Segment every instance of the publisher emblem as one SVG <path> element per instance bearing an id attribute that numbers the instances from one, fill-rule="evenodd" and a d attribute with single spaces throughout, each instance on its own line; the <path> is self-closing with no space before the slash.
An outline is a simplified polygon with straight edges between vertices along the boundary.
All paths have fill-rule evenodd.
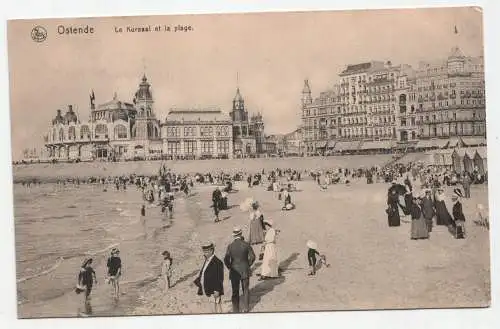
<path id="1" fill-rule="evenodd" d="M 47 36 L 47 31 L 44 27 L 40 26 L 36 26 L 32 29 L 31 34 L 31 36 L 34 42 L 42 42 L 46 40 Z"/>

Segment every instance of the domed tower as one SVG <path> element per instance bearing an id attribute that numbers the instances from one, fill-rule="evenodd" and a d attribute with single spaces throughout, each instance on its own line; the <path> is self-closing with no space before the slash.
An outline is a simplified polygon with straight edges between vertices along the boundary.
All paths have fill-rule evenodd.
<path id="1" fill-rule="evenodd" d="M 151 86 L 147 80 L 147 78 L 144 73 L 141 83 L 139 84 L 139 88 L 135 94 L 134 102 L 138 110 L 137 117 L 142 118 L 154 117 L 153 106 L 154 103 L 151 90 L 150 88 Z"/>
<path id="2" fill-rule="evenodd" d="M 465 65 L 465 61 L 466 59 L 459 47 L 453 47 L 447 62 L 449 71 L 452 73 L 463 73 L 464 71 Z"/>
<path id="3" fill-rule="evenodd" d="M 302 100 L 302 106 L 304 107 L 308 105 L 312 104 L 311 90 L 309 85 L 309 81 L 307 80 L 308 79 L 304 80 L 304 86 L 302 92 L 302 97 L 301 102 Z"/>
<path id="4" fill-rule="evenodd" d="M 68 110 L 65 115 L 64 118 L 65 123 L 67 124 L 71 123 L 75 123 L 75 125 L 78 121 L 77 115 L 76 114 L 73 110 L 72 105 L 68 105 Z"/>
<path id="5" fill-rule="evenodd" d="M 231 117 L 233 121 L 247 121 L 247 112 L 245 108 L 244 100 L 240 92 L 240 88 L 237 88 L 235 97 L 233 99 L 233 105 L 231 113 Z"/>
<path id="6" fill-rule="evenodd" d="M 160 132 L 159 123 L 154 113 L 153 108 L 154 101 L 152 96 L 151 87 L 145 74 L 144 74 L 138 89 L 135 94 L 134 102 L 137 112 L 134 125 L 132 128 L 132 137 L 138 140 L 154 140 L 160 138 Z"/>
<path id="7" fill-rule="evenodd" d="M 55 125 L 60 124 L 64 124 L 64 117 L 62 116 L 60 108 L 59 110 L 58 108 L 57 113 L 55 117 L 52 121 L 52 124 Z"/>

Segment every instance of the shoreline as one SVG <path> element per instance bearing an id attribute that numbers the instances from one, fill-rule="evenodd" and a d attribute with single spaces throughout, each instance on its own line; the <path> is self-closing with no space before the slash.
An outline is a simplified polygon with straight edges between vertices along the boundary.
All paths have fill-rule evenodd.
<path id="1" fill-rule="evenodd" d="M 312 169 L 329 169 L 337 167 L 348 168 L 370 167 L 383 165 L 392 160 L 392 155 L 354 155 L 350 156 L 326 157 L 294 158 L 268 158 L 220 160 L 182 160 L 122 162 L 97 162 L 29 164 L 13 165 L 12 170 L 14 183 L 20 183 L 35 179 L 45 182 L 50 182 L 54 183 L 62 179 L 87 179 L 91 177 L 116 176 L 135 174 L 140 175 L 157 175 L 161 164 L 165 163 L 167 167 L 177 173 L 202 173 L 218 171 L 223 171 L 227 173 L 234 173 L 245 168 L 255 168 L 255 170 L 269 170 L 279 168 L 289 168 L 301 170 Z"/>

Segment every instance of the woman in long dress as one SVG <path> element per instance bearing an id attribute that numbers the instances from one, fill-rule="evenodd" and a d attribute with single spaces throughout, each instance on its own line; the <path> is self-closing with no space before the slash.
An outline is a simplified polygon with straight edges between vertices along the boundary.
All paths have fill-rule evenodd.
<path id="1" fill-rule="evenodd" d="M 399 196 L 396 190 L 394 189 L 389 193 L 387 203 L 388 206 L 387 211 L 388 219 L 388 223 L 389 227 L 400 226 L 399 202 Z"/>
<path id="2" fill-rule="evenodd" d="M 257 245 L 264 242 L 264 220 L 263 215 L 259 209 L 259 203 L 256 201 L 251 204 L 252 210 L 250 216 L 250 226 L 248 242 L 253 245 Z"/>
<path id="3" fill-rule="evenodd" d="M 445 202 L 446 196 L 445 196 L 443 188 L 438 188 L 437 192 L 435 196 L 436 221 L 437 226 L 438 225 L 447 226 L 447 227 L 451 225 L 452 221 L 452 219 Z"/>
<path id="4" fill-rule="evenodd" d="M 264 254 L 261 270 L 261 275 L 259 279 L 260 280 L 279 277 L 278 265 L 278 254 L 276 244 L 276 239 L 277 231 L 273 227 L 271 220 L 264 220 L 267 230 L 264 243 L 265 243 Z"/>
<path id="5" fill-rule="evenodd" d="M 251 204 L 252 210 L 250 216 L 250 225 L 248 241 L 251 245 L 257 246 L 262 245 L 259 252 L 259 260 L 262 260 L 263 254 L 263 245 L 265 235 L 265 231 L 264 220 L 263 215 L 259 209 L 259 205 L 257 201 L 256 201 Z"/>
<path id="6" fill-rule="evenodd" d="M 411 215 L 412 219 L 411 226 L 411 240 L 424 239 L 429 239 L 429 234 L 426 222 L 423 215 L 421 208 L 421 203 L 422 203 L 421 199 L 413 198 L 413 202 L 411 210 Z"/>

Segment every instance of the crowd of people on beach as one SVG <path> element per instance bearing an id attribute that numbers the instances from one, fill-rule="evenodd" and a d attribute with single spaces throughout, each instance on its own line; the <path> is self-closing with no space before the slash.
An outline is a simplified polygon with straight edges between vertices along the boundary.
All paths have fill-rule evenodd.
<path id="1" fill-rule="evenodd" d="M 388 226 L 393 227 L 401 226 L 401 221 L 411 224 L 411 239 L 416 240 L 429 238 L 434 225 L 447 227 L 450 233 L 457 239 L 466 239 L 465 223 L 466 219 L 463 210 L 462 199 L 471 199 L 471 184 L 483 184 L 487 182 L 487 173 L 483 175 L 478 173 L 477 168 L 471 173 L 465 171 L 461 173 L 421 163 L 411 163 L 406 166 L 398 165 L 391 168 L 386 168 L 386 181 L 391 180 L 391 185 L 388 189 L 387 204 L 386 212 L 388 217 Z M 487 213 L 483 204 L 477 204 L 477 217 L 474 222 L 489 229 L 489 222 Z M 452 188 L 451 197 L 445 193 Z"/>
<path id="2" fill-rule="evenodd" d="M 353 183 L 388 184 L 386 213 L 389 227 L 401 226 L 401 222 L 410 224 L 410 239 L 429 239 L 434 224 L 447 227 L 455 238 L 461 239 L 466 237 L 462 199 L 471 198 L 470 185 L 487 183 L 487 174 L 481 176 L 477 171 L 460 173 L 421 163 L 412 163 L 375 167 L 316 169 L 302 170 L 290 168 L 280 168 L 250 172 L 239 170 L 231 172 L 189 173 L 175 173 L 163 164 L 156 175 L 130 175 L 64 179 L 59 181 L 58 185 L 78 187 L 82 184 L 93 184 L 101 187 L 104 192 L 127 190 L 127 186 L 135 186 L 142 194 L 142 203 L 140 211 L 141 221 L 147 220 L 146 208 L 147 204 L 158 206 L 160 214 L 166 219 L 173 220 L 176 196 L 189 198 L 193 190 L 202 185 L 213 187 L 209 204 L 213 211 L 215 224 L 223 220 L 221 212 L 230 209 L 229 203 L 231 195 L 238 192 L 235 188 L 236 182 L 246 182 L 249 190 L 259 187 L 272 193 L 272 197 L 281 202 L 281 211 L 293 211 L 297 207 L 293 199 L 293 193 L 301 190 L 300 185 L 303 180 L 313 180 L 322 192 L 335 183 L 348 187 Z M 254 264 L 260 262 L 259 280 L 273 280 L 283 275 L 279 265 L 277 241 L 280 233 L 273 221 L 264 214 L 259 201 L 249 198 L 239 204 L 241 210 L 249 213 L 248 236 L 244 238 L 243 228 L 236 226 L 232 232 L 233 241 L 228 245 L 223 260 L 217 258 L 213 241 L 202 245 L 204 261 L 194 282 L 198 289 L 197 294 L 207 296 L 213 312 L 222 313 L 221 298 L 224 293 L 224 266 L 228 269 L 232 292 L 231 299 L 233 312 L 250 312 L 249 282 Z M 90 309 L 90 295 L 97 278 L 92 266 L 93 259 L 84 259 L 75 291 L 83 294 L 86 308 Z M 118 301 L 120 293 L 120 279 L 122 265 L 118 249 L 114 248 L 107 263 L 106 281 L 112 286 L 113 298 Z M 309 239 L 306 243 L 308 271 L 307 275 L 314 276 L 322 266 L 329 267 L 325 254 L 320 253 L 315 242 Z M 169 251 L 163 251 L 159 275 L 164 291 L 172 289 L 173 257 Z M 488 225 L 487 212 L 482 205 L 478 205 L 481 224 Z M 39 180 L 22 183 L 29 188 L 41 184 Z M 447 201 L 447 192 L 452 188 L 451 205 Z M 240 288 L 242 295 L 240 306 Z"/>

